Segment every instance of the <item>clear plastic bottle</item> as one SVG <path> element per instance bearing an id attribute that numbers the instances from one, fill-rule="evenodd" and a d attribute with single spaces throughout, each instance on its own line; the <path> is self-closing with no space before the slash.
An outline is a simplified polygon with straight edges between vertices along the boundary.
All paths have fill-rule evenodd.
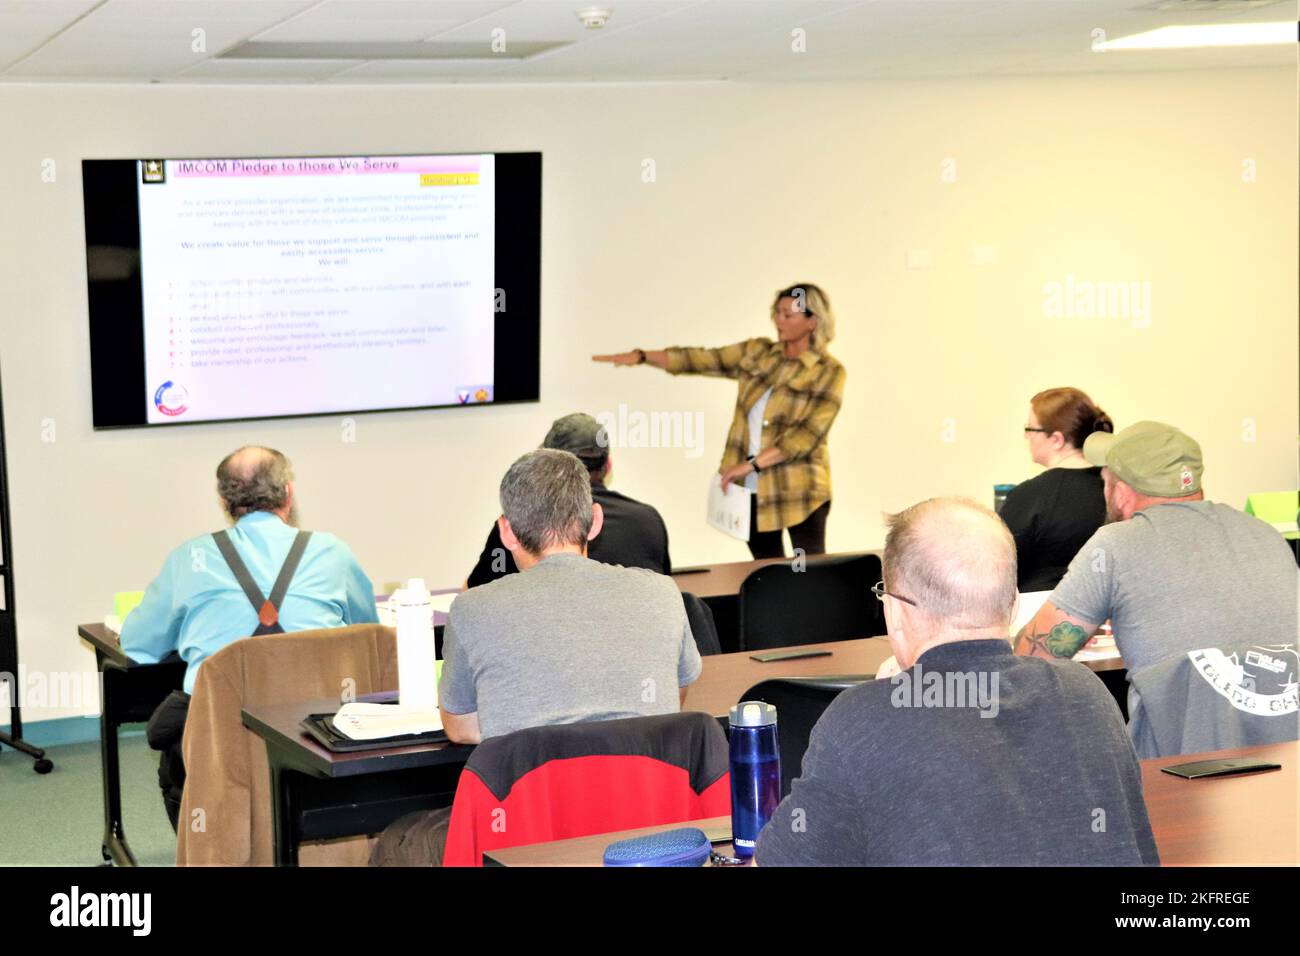
<path id="1" fill-rule="evenodd" d="M 399 703 L 402 708 L 414 712 L 436 712 L 438 707 L 436 675 L 436 655 L 431 597 L 423 579 L 413 578 L 408 581 L 407 586 L 395 592 L 389 600 L 396 607 L 399 693 Z"/>

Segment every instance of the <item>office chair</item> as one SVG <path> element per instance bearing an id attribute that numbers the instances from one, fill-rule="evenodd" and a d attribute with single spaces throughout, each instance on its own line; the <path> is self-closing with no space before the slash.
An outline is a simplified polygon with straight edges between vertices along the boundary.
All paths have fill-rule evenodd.
<path id="1" fill-rule="evenodd" d="M 793 779 L 800 775 L 803 756 L 807 748 L 812 730 L 826 709 L 840 692 L 873 679 L 875 675 L 829 675 L 820 677 L 770 679 L 751 687 L 741 699 L 745 701 L 763 701 L 776 707 L 778 747 L 781 760 L 781 798 L 789 794 Z"/>
<path id="2" fill-rule="evenodd" d="M 482 866 L 485 851 L 726 815 L 731 806 L 728 748 L 725 734 L 716 720 L 700 712 L 684 713 L 534 727 L 486 739 L 472 751 L 459 778 L 447 831 L 442 866 Z"/>
<path id="3" fill-rule="evenodd" d="M 742 650 L 767 649 L 876 636 L 886 633 L 881 606 L 869 590 L 882 578 L 881 560 L 876 554 L 865 554 L 809 559 L 800 571 L 790 563 L 772 564 L 755 569 L 743 582 L 739 594 L 741 645 Z"/>
<path id="4" fill-rule="evenodd" d="M 722 653 L 719 638 L 712 611 L 706 603 L 695 595 L 684 592 L 682 596 L 688 619 L 699 653 L 703 657 Z"/>

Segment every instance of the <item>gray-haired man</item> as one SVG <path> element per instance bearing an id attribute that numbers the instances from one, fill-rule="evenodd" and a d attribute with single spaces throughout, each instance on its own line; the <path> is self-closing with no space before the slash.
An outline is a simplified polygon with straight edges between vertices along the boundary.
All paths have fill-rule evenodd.
<path id="1" fill-rule="evenodd" d="M 587 543 L 599 533 L 603 517 L 600 505 L 593 503 L 587 467 L 569 452 L 541 448 L 516 460 L 501 482 L 499 532 L 521 571 L 460 594 L 452 605 L 445 634 L 439 701 L 444 727 L 452 742 L 471 743 L 534 726 L 677 713 L 686 687 L 698 678 L 702 664 L 677 586 L 669 577 L 644 569 L 602 564 L 587 557 Z M 385 831 L 372 857 L 372 863 L 428 865 L 440 861 L 449 809 L 405 816 Z"/>
<path id="2" fill-rule="evenodd" d="M 603 563 L 644 568 L 665 574 L 671 573 L 667 528 L 659 512 L 652 506 L 629 497 L 607 487 L 612 469 L 607 431 L 593 416 L 583 413 L 574 413 L 555 420 L 543 441 L 542 448 L 571 452 L 580 459 L 588 471 L 593 501 L 601 507 L 604 520 L 599 534 L 590 540 L 588 556 Z M 519 571 L 512 554 L 501 539 L 499 527 L 494 524 L 477 562 L 466 581 L 466 586 L 472 588 Z"/>
<path id="3" fill-rule="evenodd" d="M 252 635 L 378 622 L 372 584 L 347 546 L 332 534 L 298 531 L 292 465 L 282 452 L 252 445 L 229 454 L 216 468 L 218 498 L 233 528 L 187 541 L 172 551 L 138 607 L 123 622 L 120 640 L 125 653 L 140 663 L 153 663 L 175 654 L 188 663 L 183 690 L 164 700 L 149 723 L 149 743 L 163 754 L 159 774 L 165 805 L 174 828 L 185 777 L 180 745 L 189 699 L 201 662 L 233 641 Z"/>

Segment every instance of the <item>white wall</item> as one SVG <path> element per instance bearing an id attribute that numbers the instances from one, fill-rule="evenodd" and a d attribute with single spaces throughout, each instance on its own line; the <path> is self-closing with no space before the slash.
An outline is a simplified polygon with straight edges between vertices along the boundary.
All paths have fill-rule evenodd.
<path id="1" fill-rule="evenodd" d="M 1209 496 L 1240 506 L 1249 491 L 1297 487 L 1296 73 L 1292 69 L 1146 75 L 1034 77 L 863 85 L 709 85 L 373 88 L 0 86 L 0 196 L 7 252 L 0 260 L 0 345 L 12 488 L 21 656 L 28 670 L 93 670 L 93 656 L 75 639 L 75 624 L 103 617 L 114 591 L 144 587 L 176 543 L 220 526 L 211 472 L 222 455 L 243 442 L 271 443 L 296 462 L 304 523 L 347 539 L 377 584 L 417 573 L 442 586 L 463 580 L 496 513 L 495 485 L 511 459 L 539 442 L 552 418 L 576 409 L 702 412 L 705 453 L 643 448 L 615 452 L 615 485 L 665 513 L 677 564 L 744 559 L 746 549 L 702 525 L 703 485 L 716 466 L 735 396 L 731 383 L 591 365 L 590 353 L 671 344 L 721 344 L 766 331 L 769 295 L 787 282 L 816 281 L 829 290 L 840 319 L 834 351 L 850 370 L 845 407 L 832 433 L 835 494 L 828 539 L 832 551 L 880 543 L 880 513 L 938 493 L 990 498 L 990 485 L 1031 475 L 1020 431 L 1028 397 L 1043 387 L 1070 384 L 1089 390 L 1122 426 L 1145 416 L 1179 423 L 1203 443 Z M 545 153 L 542 392 L 540 405 L 359 416 L 355 444 L 343 443 L 337 418 L 102 433 L 92 432 L 79 160 L 84 157 L 314 154 L 540 149 Z M 1043 287 L 1071 275 L 1078 281 L 1150 283 L 1151 321 L 1048 317 Z M 25 711 L 27 721 L 95 710 L 86 706 Z M 908 250 L 928 250 L 931 267 L 908 269 Z M 974 246 L 992 247 L 994 264 L 971 265 Z M 655 159 L 657 182 L 642 182 L 642 159 Z M 41 181 L 44 159 L 57 161 L 56 182 Z M 1257 181 L 1243 182 L 1244 161 L 1253 160 Z"/>

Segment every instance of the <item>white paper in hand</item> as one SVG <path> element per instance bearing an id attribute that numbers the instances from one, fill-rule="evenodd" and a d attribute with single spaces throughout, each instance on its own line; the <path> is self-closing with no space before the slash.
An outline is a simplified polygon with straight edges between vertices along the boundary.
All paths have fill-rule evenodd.
<path id="1" fill-rule="evenodd" d="M 709 484 L 707 521 L 709 525 L 739 540 L 748 541 L 750 536 L 750 503 L 752 492 L 740 485 L 733 483 L 727 485 L 725 493 L 721 487 L 718 476 L 714 475 L 710 479 Z"/>
<path id="2" fill-rule="evenodd" d="M 426 733 L 443 729 L 440 712 L 421 712 L 402 709 L 401 705 L 354 702 L 343 705 L 332 719 L 333 726 L 340 734 L 353 740 L 370 740 L 402 735 Z"/>

